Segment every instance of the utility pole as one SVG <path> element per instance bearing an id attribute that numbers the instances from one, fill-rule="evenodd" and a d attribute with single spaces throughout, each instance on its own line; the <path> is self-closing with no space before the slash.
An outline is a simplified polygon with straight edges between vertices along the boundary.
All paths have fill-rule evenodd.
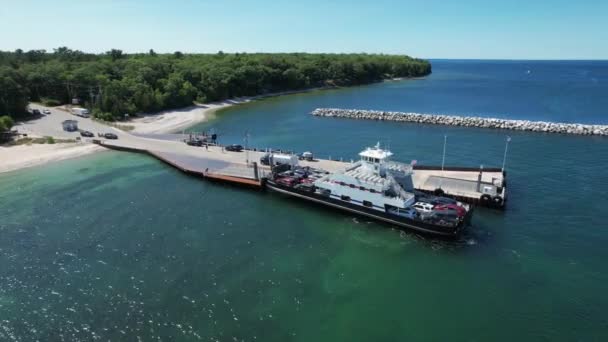
<path id="1" fill-rule="evenodd" d="M 244 141 L 245 141 L 246 159 L 246 164 L 249 165 L 249 139 L 250 133 L 249 135 L 248 129 L 245 133 Z"/>
<path id="2" fill-rule="evenodd" d="M 443 153 L 442 160 L 442 176 L 444 172 L 445 157 L 446 151 L 447 139 L 447 135 L 444 135 Z"/>
<path id="3" fill-rule="evenodd" d="M 506 140 L 504 153 L 503 160 L 502 168 L 502 172 L 504 172 L 506 164 L 506 160 L 508 148 L 509 142 L 511 141 L 511 137 L 509 136 L 507 136 Z"/>
<path id="4" fill-rule="evenodd" d="M 443 178 L 445 177 L 444 170 L 445 159 L 447 140 L 447 135 L 444 135 L 443 153 L 442 156 L 442 164 L 441 168 L 442 174 L 440 185 L 440 189 L 442 188 Z"/>
<path id="5" fill-rule="evenodd" d="M 483 175 L 483 164 L 481 164 L 480 167 L 478 176 L 477 187 L 477 192 L 481 192 L 481 183 Z"/>

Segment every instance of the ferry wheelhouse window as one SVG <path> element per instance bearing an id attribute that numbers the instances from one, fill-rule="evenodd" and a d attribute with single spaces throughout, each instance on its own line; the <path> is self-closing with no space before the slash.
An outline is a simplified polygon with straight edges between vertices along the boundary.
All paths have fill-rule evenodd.
<path id="1" fill-rule="evenodd" d="M 359 190 L 361 190 L 365 191 L 367 189 L 365 187 L 361 186 L 360 185 Z"/>
<path id="2" fill-rule="evenodd" d="M 345 201 L 349 201 L 351 200 L 349 196 L 342 195 L 341 198 L 341 200 Z"/>
<path id="3" fill-rule="evenodd" d="M 350 184 L 349 186 L 350 188 L 354 188 L 357 187 L 353 184 Z"/>
<path id="4" fill-rule="evenodd" d="M 372 193 L 376 193 L 376 190 L 374 189 L 370 189 L 368 190 Z"/>
<path id="5" fill-rule="evenodd" d="M 364 206 L 369 207 L 373 207 L 373 203 L 369 201 L 364 200 L 363 203 Z"/>

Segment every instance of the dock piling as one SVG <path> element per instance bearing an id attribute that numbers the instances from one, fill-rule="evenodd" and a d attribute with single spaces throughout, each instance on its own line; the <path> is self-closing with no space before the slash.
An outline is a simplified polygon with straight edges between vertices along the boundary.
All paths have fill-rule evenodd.
<path id="1" fill-rule="evenodd" d="M 259 178 L 257 162 L 252 162 L 252 164 L 254 172 L 254 178 L 255 180 L 259 180 Z"/>

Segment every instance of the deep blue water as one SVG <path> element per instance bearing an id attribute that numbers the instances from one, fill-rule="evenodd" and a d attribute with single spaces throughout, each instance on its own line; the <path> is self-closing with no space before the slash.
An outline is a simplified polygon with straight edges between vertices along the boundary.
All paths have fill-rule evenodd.
<path id="1" fill-rule="evenodd" d="M 608 61 L 454 61 L 438 60 L 433 62 L 434 74 L 408 94 L 406 99 L 408 110 L 426 112 L 451 113 L 520 119 L 603 124 L 608 123 L 608 96 Z"/>
<path id="2" fill-rule="evenodd" d="M 393 82 L 326 92 L 305 100 L 309 109 L 316 107 L 331 107 L 388 110 L 436 114 L 475 115 L 516 119 L 539 120 L 596 124 L 608 124 L 608 61 L 487 61 L 465 60 L 432 60 L 433 72 L 429 77 L 401 82 Z"/>
<path id="3" fill-rule="evenodd" d="M 354 158 L 359 150 L 378 141 L 390 146 L 398 160 L 440 164 L 443 136 L 448 135 L 447 164 L 500 166 L 506 135 L 512 135 L 507 165 L 509 202 L 505 211 L 476 209 L 471 229 L 459 240 L 449 243 L 401 232 L 385 225 L 262 193 L 202 181 L 185 175 L 153 159 L 139 155 L 111 151 L 0 176 L 0 341 L 138 341 L 558 341 L 606 341 L 608 337 L 608 297 L 605 290 L 608 279 L 608 227 L 605 216 L 608 200 L 608 138 L 604 138 L 311 117 L 310 111 L 317 107 L 368 108 L 430 113 L 472 114 L 543 120 L 605 123 L 608 62 L 433 61 L 434 74 L 426 78 L 279 97 L 227 109 L 194 130 L 215 128 L 225 143 L 242 142 L 243 133 L 250 132 L 252 145 L 311 150 L 321 156 Z"/>

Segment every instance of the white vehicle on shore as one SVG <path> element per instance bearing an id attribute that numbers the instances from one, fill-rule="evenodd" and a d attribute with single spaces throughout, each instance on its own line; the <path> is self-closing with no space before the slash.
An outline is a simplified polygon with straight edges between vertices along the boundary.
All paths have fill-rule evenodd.
<path id="1" fill-rule="evenodd" d="M 85 118 L 88 118 L 90 114 L 89 110 L 84 108 L 76 107 L 74 107 L 71 109 L 71 113 L 77 116 Z"/>

